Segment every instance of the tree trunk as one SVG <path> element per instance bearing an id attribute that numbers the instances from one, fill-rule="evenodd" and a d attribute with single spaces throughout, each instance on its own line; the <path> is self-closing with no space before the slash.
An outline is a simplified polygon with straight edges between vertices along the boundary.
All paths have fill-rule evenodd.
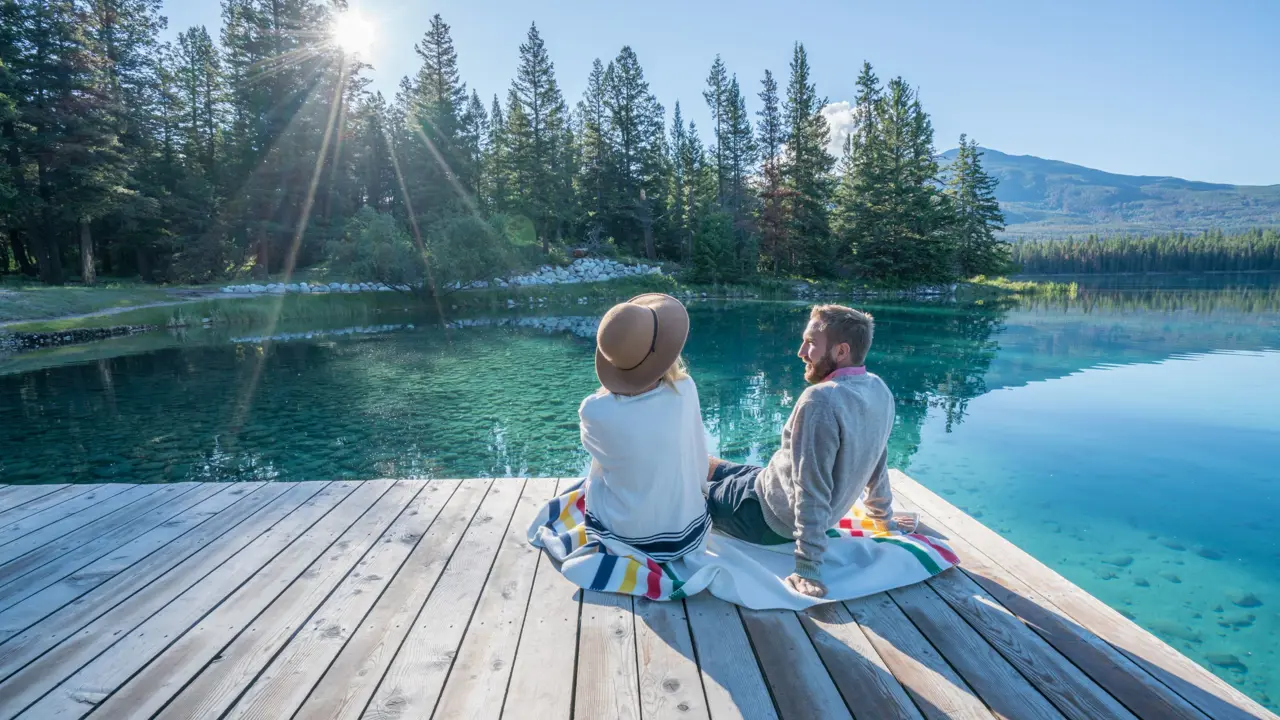
<path id="1" fill-rule="evenodd" d="M 656 259 L 656 250 L 654 240 L 652 225 L 653 225 L 651 211 L 643 187 L 639 194 L 639 212 L 643 233 L 646 258 L 652 261 Z"/>
<path id="2" fill-rule="evenodd" d="M 152 273 L 151 260 L 145 248 L 140 246 L 135 249 L 135 261 L 139 275 L 143 280 L 148 281 L 153 280 Z"/>
<path id="3" fill-rule="evenodd" d="M 95 284 L 96 278 L 93 245 L 90 222 L 87 218 L 81 218 L 79 222 L 80 251 L 82 283 L 86 286 L 91 286 Z"/>
<path id="4" fill-rule="evenodd" d="M 23 230 L 14 228 L 10 233 L 9 239 L 13 252 L 14 259 L 19 270 L 24 276 L 33 277 L 37 274 L 37 268 L 33 263 L 22 238 Z"/>
<path id="5" fill-rule="evenodd" d="M 256 261 L 254 271 L 255 275 L 260 279 L 267 279 L 269 272 L 268 261 L 269 263 L 268 242 L 267 237 L 265 232 L 259 231 L 258 235 L 257 246 Z"/>
<path id="6" fill-rule="evenodd" d="M 9 254 L 9 250 L 10 244 L 8 240 L 8 235 L 6 234 L 3 241 L 0 241 L 0 275 L 7 275 L 11 265 Z"/>

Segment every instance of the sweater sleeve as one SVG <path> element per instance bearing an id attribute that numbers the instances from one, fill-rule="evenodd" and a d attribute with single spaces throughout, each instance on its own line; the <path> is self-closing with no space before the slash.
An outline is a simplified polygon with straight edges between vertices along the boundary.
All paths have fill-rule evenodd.
<path id="1" fill-rule="evenodd" d="M 807 402 L 797 406 L 792 432 L 792 466 L 795 470 L 796 483 L 794 501 L 796 551 L 796 574 L 816 581 L 821 579 L 821 567 L 828 540 L 826 533 L 830 519 L 831 502 L 834 486 L 833 472 L 836 454 L 840 446 L 839 431 L 835 415 L 826 402 L 810 396 Z"/>
<path id="2" fill-rule="evenodd" d="M 863 495 L 863 503 L 868 517 L 877 520 L 888 520 L 891 515 L 893 499 L 887 469 L 887 448 L 882 453 Z"/>
<path id="3" fill-rule="evenodd" d="M 703 422 L 699 397 L 696 386 L 690 378 L 689 383 L 691 391 L 693 416 L 691 420 L 692 427 L 691 429 L 692 435 L 690 439 L 693 445 L 694 456 L 698 459 L 698 467 L 704 469 L 709 466 L 708 435 Z M 709 492 L 708 472 L 700 472 L 700 487 L 704 496 Z"/>
<path id="4" fill-rule="evenodd" d="M 599 397 L 593 395 L 584 400 L 579 408 L 580 428 L 580 436 L 583 447 L 590 454 L 594 461 L 599 462 L 604 455 L 604 445 L 603 430 L 598 420 L 592 421 L 591 403 L 600 401 Z"/>

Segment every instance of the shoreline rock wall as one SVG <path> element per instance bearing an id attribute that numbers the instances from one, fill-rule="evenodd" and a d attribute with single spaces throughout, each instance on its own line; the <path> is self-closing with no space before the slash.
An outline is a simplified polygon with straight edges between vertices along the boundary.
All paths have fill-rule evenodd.
<path id="1" fill-rule="evenodd" d="M 123 325 L 106 328 L 76 329 L 52 332 L 14 332 L 0 335 L 0 349 L 17 351 L 30 350 L 83 343 L 115 337 L 153 331 L 160 328 L 153 325 Z"/>
<path id="2" fill-rule="evenodd" d="M 475 280 L 467 283 L 453 282 L 448 287 L 453 290 L 521 287 L 602 282 L 629 277 L 664 274 L 659 266 L 645 264 L 629 265 L 606 259 L 580 258 L 568 266 L 542 266 L 536 271 L 506 278 L 495 277 L 488 280 Z M 409 291 L 416 287 L 422 287 L 421 281 L 412 287 L 406 284 L 390 286 L 383 283 L 327 283 L 299 282 L 293 283 L 243 284 L 223 286 L 219 292 L 226 294 L 310 294 Z"/>

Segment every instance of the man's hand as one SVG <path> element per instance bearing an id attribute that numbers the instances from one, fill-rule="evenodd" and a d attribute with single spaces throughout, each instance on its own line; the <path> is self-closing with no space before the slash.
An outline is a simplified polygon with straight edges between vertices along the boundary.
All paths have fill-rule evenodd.
<path id="1" fill-rule="evenodd" d="M 724 461 L 713 456 L 709 456 L 708 461 L 708 467 L 707 480 L 709 483 L 716 470 Z"/>
<path id="2" fill-rule="evenodd" d="M 819 598 L 825 597 L 827 590 L 824 584 L 818 581 L 802 577 L 796 574 L 792 574 L 785 579 L 785 583 L 792 589 L 802 594 L 810 597 Z"/>

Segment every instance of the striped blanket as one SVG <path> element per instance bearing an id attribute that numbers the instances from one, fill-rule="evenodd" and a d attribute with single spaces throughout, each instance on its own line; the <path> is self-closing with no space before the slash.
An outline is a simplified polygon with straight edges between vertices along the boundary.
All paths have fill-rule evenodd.
<path id="1" fill-rule="evenodd" d="M 597 534 L 586 524 L 585 481 L 581 481 L 547 503 L 528 530 L 530 543 L 545 550 L 568 580 L 585 589 L 642 596 L 654 600 L 677 600 L 705 590 L 727 601 L 754 609 L 780 608 L 798 610 L 823 602 L 852 599 L 923 581 L 958 563 L 958 559 L 941 540 L 920 534 L 899 532 L 892 524 L 867 518 L 858 504 L 827 533 L 831 539 L 824 560 L 824 579 L 829 592 L 821 601 L 792 591 L 783 580 L 794 571 L 793 545 L 760 546 L 712 532 L 703 551 L 693 552 L 673 562 L 661 563 L 624 544 Z"/>

